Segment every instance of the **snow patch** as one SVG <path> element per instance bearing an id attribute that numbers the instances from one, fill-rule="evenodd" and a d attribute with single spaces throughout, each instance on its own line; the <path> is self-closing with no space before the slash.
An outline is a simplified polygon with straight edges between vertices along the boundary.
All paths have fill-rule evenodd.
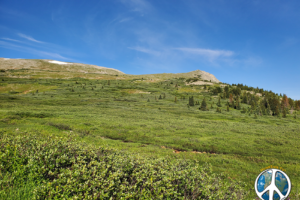
<path id="1" fill-rule="evenodd" d="M 10 60 L 10 58 L 4 58 L 4 60 Z"/>
<path id="2" fill-rule="evenodd" d="M 58 64 L 62 65 L 67 64 L 71 64 L 73 63 L 69 63 L 58 61 L 52 60 L 54 61 L 47 61 L 50 63 Z"/>

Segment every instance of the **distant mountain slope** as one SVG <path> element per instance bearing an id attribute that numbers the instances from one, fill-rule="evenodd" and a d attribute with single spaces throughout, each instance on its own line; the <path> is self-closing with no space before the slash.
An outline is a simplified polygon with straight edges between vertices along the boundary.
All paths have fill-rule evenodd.
<path id="1" fill-rule="evenodd" d="M 154 80 L 164 80 L 172 78 L 192 78 L 197 77 L 197 79 L 200 75 L 201 79 L 200 77 L 201 80 L 205 80 L 217 83 L 221 82 L 214 76 L 214 75 L 204 71 L 198 70 L 194 70 L 196 71 L 193 71 L 185 73 L 170 73 L 154 74 L 138 75 L 146 78 L 151 78 Z"/>
<path id="2" fill-rule="evenodd" d="M 68 63 L 59 61 L 47 60 L 24 59 L 11 59 L 1 58 L 0 61 L 0 69 L 35 69 L 39 70 L 56 71 L 60 71 L 60 72 L 64 71 L 71 72 L 76 73 L 74 72 L 85 73 L 91 73 L 104 74 L 119 75 L 124 74 L 124 73 L 118 70 L 110 68 L 102 67 L 94 65 L 83 64 L 79 63 Z"/>
<path id="3" fill-rule="evenodd" d="M 204 71 L 198 70 L 186 73 L 168 73 L 156 74 L 136 75 L 132 75 L 126 74 L 116 69 L 86 64 L 65 62 L 53 60 L 29 59 L 16 59 L 0 58 L 0 69 L 7 70 L 13 69 L 14 70 L 21 70 L 17 77 L 15 74 L 6 74 L 10 77 L 27 78 L 31 77 L 42 78 L 70 78 L 79 77 L 91 79 L 97 78 L 101 75 L 121 75 L 133 78 L 141 78 L 147 79 L 153 81 L 159 81 L 166 80 L 172 78 L 198 78 L 202 80 L 210 81 L 216 83 L 220 82 L 214 75 Z M 195 82 L 191 84 L 198 84 L 198 82 Z"/>

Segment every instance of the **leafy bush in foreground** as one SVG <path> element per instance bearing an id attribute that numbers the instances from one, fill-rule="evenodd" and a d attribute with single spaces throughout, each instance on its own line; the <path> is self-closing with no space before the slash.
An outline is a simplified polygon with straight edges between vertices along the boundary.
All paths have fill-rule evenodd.
<path id="1" fill-rule="evenodd" d="M 194 161 L 172 160 L 168 158 L 161 159 L 147 158 L 149 159 L 141 158 L 137 155 L 132 155 L 122 152 L 103 148 L 89 147 L 82 143 L 76 143 L 74 139 L 64 140 L 62 138 L 44 137 L 39 137 L 30 135 L 22 136 L 6 135 L 2 134 L 0 137 L 0 176 L 5 178 L 0 179 L 0 197 L 4 195 L 7 190 L 21 185 L 30 179 L 35 181 L 37 186 L 32 188 L 34 199 L 45 199 L 49 198 L 54 199 L 243 199 L 246 194 L 241 188 L 240 182 L 232 182 L 231 184 L 222 182 L 222 176 L 217 177 L 211 173 L 211 166 L 207 165 L 201 166 Z"/>

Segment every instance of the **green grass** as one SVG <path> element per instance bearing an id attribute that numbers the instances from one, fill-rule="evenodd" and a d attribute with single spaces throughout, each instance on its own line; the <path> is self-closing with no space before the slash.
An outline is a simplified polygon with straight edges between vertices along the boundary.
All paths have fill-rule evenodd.
<path id="1" fill-rule="evenodd" d="M 116 76 L 102 75 L 100 80 L 95 80 L 79 78 L 67 79 L 37 79 L 11 78 L 3 75 L 0 80 L 1 87 L 0 94 L 0 131 L 4 134 L 20 134 L 29 133 L 38 135 L 53 136 L 68 138 L 70 133 L 76 138 L 78 142 L 101 147 L 109 147 L 125 153 L 139 154 L 141 157 L 158 159 L 167 157 L 173 160 L 197 161 L 199 166 L 210 163 L 214 173 L 226 175 L 221 179 L 224 183 L 233 180 L 245 182 L 243 189 L 249 192 L 248 196 L 242 199 L 254 199 L 256 195 L 253 187 L 255 180 L 261 169 L 271 165 L 283 168 L 292 181 L 293 187 L 290 197 L 299 199 L 300 191 L 300 170 L 299 166 L 300 154 L 300 127 L 299 112 L 296 120 L 289 114 L 286 119 L 272 116 L 259 116 L 256 120 L 254 115 L 242 114 L 239 110 L 231 109 L 227 113 L 225 104 L 228 100 L 221 100 L 221 113 L 216 112 L 218 98 L 209 99 L 211 95 L 200 86 L 185 86 L 183 79 L 170 79 L 166 76 L 164 81 L 153 82 L 145 80 L 137 81 L 137 76 L 128 76 L 124 79 L 116 80 Z M 9 84 L 20 88 L 22 84 L 42 88 L 57 88 L 54 90 L 46 90 L 36 93 L 7 93 Z M 188 96 L 193 96 L 196 101 L 201 101 L 205 96 L 209 108 L 212 103 L 214 108 L 207 111 L 199 111 L 199 105 L 187 107 Z M 158 99 L 164 92 L 166 99 Z M 180 85 L 178 91 L 174 84 Z M 240 104 L 248 109 L 249 105 Z M 177 95 L 177 103 L 173 102 Z M 111 80 L 109 86 L 107 80 Z M 136 93 L 142 91 L 148 93 Z M 9 191 L 15 191 L 14 187 Z"/>

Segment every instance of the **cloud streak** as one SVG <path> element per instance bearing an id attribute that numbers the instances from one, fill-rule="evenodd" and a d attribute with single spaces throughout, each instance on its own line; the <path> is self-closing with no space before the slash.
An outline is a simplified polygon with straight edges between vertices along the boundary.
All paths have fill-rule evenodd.
<path id="1" fill-rule="evenodd" d="M 157 56 L 159 56 L 161 53 L 158 51 L 151 50 L 146 48 L 140 47 L 128 47 L 128 49 L 129 49 L 141 52 L 152 55 Z"/>
<path id="2" fill-rule="evenodd" d="M 49 57 L 57 59 L 69 60 L 73 60 L 56 53 L 43 51 L 34 49 L 29 47 L 25 47 L 23 46 L 17 45 L 4 41 L 0 41 L 0 46 L 4 48 L 10 49 L 18 51 L 23 52 L 34 54 L 40 56 L 45 56 L 45 59 L 49 59 Z"/>
<path id="3" fill-rule="evenodd" d="M 149 2 L 145 0 L 121 0 L 121 2 L 126 5 L 127 5 L 133 9 L 130 11 L 139 12 L 137 13 L 142 13 L 142 14 L 149 11 L 153 9 L 153 8 Z"/>
<path id="4" fill-rule="evenodd" d="M 22 43 L 21 41 L 9 38 L 1 38 L 1 39 L 9 41 L 17 42 L 21 42 Z"/>
<path id="5" fill-rule="evenodd" d="M 225 50 L 214 50 L 210 49 L 196 48 L 174 48 L 177 50 L 190 54 L 199 55 L 204 57 L 212 61 L 221 57 L 230 57 L 234 55 L 234 53 L 233 51 Z"/>
<path id="6" fill-rule="evenodd" d="M 45 43 L 41 41 L 39 41 L 35 39 L 30 36 L 24 35 L 26 34 L 18 33 L 19 36 L 28 40 L 31 41 L 38 43 Z"/>

